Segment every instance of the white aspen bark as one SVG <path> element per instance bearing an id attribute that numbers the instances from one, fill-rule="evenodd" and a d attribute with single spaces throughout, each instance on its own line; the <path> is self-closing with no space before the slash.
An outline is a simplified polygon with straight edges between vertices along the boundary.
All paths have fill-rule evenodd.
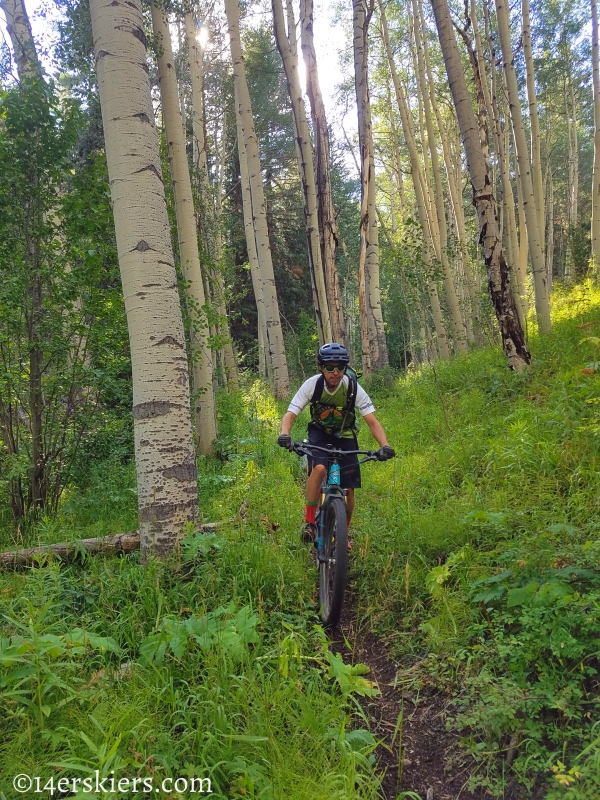
<path id="1" fill-rule="evenodd" d="M 207 150 L 204 131 L 205 123 L 203 88 L 203 51 L 197 36 L 193 15 L 186 12 L 185 21 L 192 91 L 192 137 L 193 171 L 198 187 L 198 225 L 206 251 L 211 254 L 214 264 L 213 278 L 219 307 L 219 332 L 223 339 L 221 357 L 225 367 L 227 386 L 236 390 L 239 386 L 236 362 L 225 309 L 223 278 L 221 273 L 222 251 L 221 220 L 221 202 L 224 142 L 221 149 L 221 158 L 218 169 L 218 178 L 214 196 L 214 208 L 211 198 L 211 190 L 208 169 Z M 223 117 L 223 136 L 225 129 L 225 111 Z"/>
<path id="2" fill-rule="evenodd" d="M 266 315 L 263 292 L 261 272 L 258 258 L 252 212 L 252 202 L 246 152 L 240 115 L 236 113 L 237 136 L 244 225 L 251 276 L 257 309 L 258 327 L 257 325 L 259 364 L 259 376 L 263 379 L 267 379 L 267 363 L 269 359 L 266 337 Z M 236 106 L 238 105 L 237 94 L 236 90 L 235 95 Z"/>
<path id="3" fill-rule="evenodd" d="M 403 89 L 397 73 L 390 44 L 386 16 L 382 0 L 378 0 L 382 35 L 397 102 L 400 113 L 404 137 L 409 153 L 412 179 L 420 223 L 423 234 L 422 260 L 427 282 L 427 289 L 441 358 L 445 360 L 449 359 L 450 353 L 436 284 L 431 277 L 431 265 L 430 254 L 433 247 L 427 211 L 423 194 L 421 178 L 421 165 L 413 131 L 412 123 Z"/>
<path id="4" fill-rule="evenodd" d="M 92 0 L 90 4 L 95 56 L 118 252 L 130 341 L 133 381 L 133 418 L 141 548 L 143 557 L 168 554 L 183 534 L 185 525 L 198 519 L 197 473 L 191 423 L 187 356 L 170 234 L 147 66 L 141 2 L 136 0 Z"/>
<path id="5" fill-rule="evenodd" d="M 527 286 L 527 272 L 529 245 L 528 244 L 528 233 L 523 203 L 522 186 L 520 179 L 519 163 L 515 153 L 514 163 L 516 179 L 518 214 L 518 232 L 519 236 L 518 249 L 518 269 L 520 281 L 520 286 L 523 287 L 524 297 L 526 296 Z M 506 131 L 505 143 L 507 152 L 509 147 L 508 129 Z"/>
<path id="6" fill-rule="evenodd" d="M 491 185 L 485 154 L 472 106 L 446 0 L 431 0 L 452 96 L 458 119 L 470 177 L 473 189 L 473 201 L 477 211 L 481 242 L 488 275 L 490 292 L 502 338 L 504 351 L 511 369 L 521 371 L 531 362 L 510 284 L 508 268 L 504 260 L 497 222 L 496 204 Z"/>
<path id="7" fill-rule="evenodd" d="M 448 304 L 448 308 L 454 345 L 457 352 L 464 352 L 468 350 L 465 327 L 458 300 L 448 256 L 447 225 L 445 213 L 443 189 L 436 142 L 431 111 L 430 100 L 425 77 L 425 69 L 423 49 L 420 28 L 420 15 L 416 0 L 412 0 L 413 10 L 415 44 L 417 53 L 418 80 L 423 101 L 428 141 L 434 181 L 434 190 L 435 212 L 437 217 L 440 252 L 440 258 L 444 275 L 444 283 Z"/>
<path id="8" fill-rule="evenodd" d="M 325 108 L 320 87 L 313 34 L 313 0 L 300 0 L 301 45 L 306 71 L 306 89 L 310 104 L 315 152 L 315 171 L 318 209 L 319 231 L 321 239 L 322 263 L 324 269 L 333 339 L 337 342 L 347 345 L 348 341 L 336 259 L 336 252 L 339 240 L 339 232 L 330 179 L 330 147 Z"/>
<path id="9" fill-rule="evenodd" d="M 578 225 L 578 201 L 579 179 L 579 155 L 577 125 L 577 112 L 572 79 L 570 82 L 570 90 L 572 129 L 573 155 L 573 183 L 571 208 L 572 218 L 571 222 L 572 226 Z"/>
<path id="10" fill-rule="evenodd" d="M 198 188 L 200 207 L 199 211 L 202 235 L 208 250 L 212 252 L 210 229 L 214 221 L 210 219 L 212 208 L 206 146 L 204 129 L 203 72 L 203 55 L 201 46 L 196 37 L 193 14 L 187 12 L 185 19 L 192 90 L 192 146 L 194 173 Z"/>
<path id="11" fill-rule="evenodd" d="M 389 116 L 390 130 L 392 134 L 392 143 L 394 158 L 394 163 L 399 202 L 400 211 L 404 210 L 405 202 L 402 163 L 400 143 L 396 126 L 391 96 L 391 89 L 388 81 L 386 84 L 387 98 L 389 110 Z M 393 191 L 392 180 L 390 182 L 392 197 Z"/>
<path id="12" fill-rule="evenodd" d="M 542 251 L 545 252 L 545 213 L 541 153 L 541 142 L 539 116 L 535 88 L 534 70 L 529 7 L 529 0 L 522 0 L 522 40 L 526 71 L 526 82 L 529 110 L 531 138 L 531 165 L 533 180 L 534 197 L 537 211 Z"/>
<path id="13" fill-rule="evenodd" d="M 282 59 L 294 120 L 298 168 L 303 190 L 309 261 L 314 281 L 316 306 L 315 310 L 322 344 L 333 340 L 321 253 L 321 238 L 319 232 L 316 186 L 312 148 L 303 97 L 298 74 L 298 60 L 296 55 L 295 22 L 291 5 L 288 9 L 289 40 L 286 34 L 284 15 L 281 0 L 272 0 L 272 6 L 276 44 Z"/>
<path id="14" fill-rule="evenodd" d="M 357 103 L 358 126 L 361 155 L 360 161 L 363 199 L 366 194 L 366 201 L 363 205 L 361 217 L 361 242 L 365 249 L 364 263 L 366 312 L 369 334 L 369 346 L 371 367 L 375 370 L 383 368 L 389 364 L 386 339 L 381 308 L 381 301 L 379 285 L 379 248 L 375 201 L 376 194 L 372 126 L 368 80 L 368 57 L 367 32 L 373 8 L 371 0 L 369 7 L 364 0 L 353 0 L 353 41 L 356 97 Z"/>
<path id="15" fill-rule="evenodd" d="M 0 0 L 0 8 L 4 13 L 6 20 L 6 28 L 10 38 L 17 69 L 20 78 L 42 78 L 42 67 L 38 57 L 27 12 L 25 7 L 24 0 Z"/>
<path id="16" fill-rule="evenodd" d="M 226 156 L 227 113 L 224 109 L 221 128 L 221 135 L 215 192 L 215 224 L 214 231 L 216 262 L 216 276 L 219 299 L 220 331 L 224 340 L 222 349 L 228 387 L 235 391 L 239 390 L 239 384 L 237 364 L 225 303 L 225 292 L 223 276 L 222 207 L 223 180 Z"/>
<path id="17" fill-rule="evenodd" d="M 595 275 L 600 265 L 600 68 L 597 0 L 591 0 L 592 36 L 593 95 L 594 101 L 594 153 L 592 187 L 591 246 Z"/>
<path id="18" fill-rule="evenodd" d="M 448 185 L 460 252 L 459 257 L 458 269 L 463 271 L 467 303 L 466 314 L 464 318 L 468 343 L 483 345 L 483 339 L 481 331 L 481 315 L 480 300 L 476 289 L 466 233 L 462 196 L 462 192 L 458 187 L 455 179 L 452 158 L 449 143 L 449 132 L 441 116 L 434 89 L 435 85 L 429 55 L 427 37 L 424 33 L 422 40 L 424 48 L 425 63 L 428 81 L 429 99 L 436 118 L 439 137 L 441 142 Z M 421 2 L 419 7 L 421 27 L 422 31 L 427 31 Z"/>
<path id="19" fill-rule="evenodd" d="M 284 399 L 289 391 L 289 378 L 285 354 L 284 341 L 279 311 L 267 224 L 266 208 L 258 143 L 255 131 L 250 98 L 245 72 L 239 29 L 239 7 L 238 0 L 225 0 L 225 9 L 227 17 L 235 87 L 237 95 L 236 112 L 240 119 L 247 161 L 252 204 L 252 214 L 256 240 L 257 254 L 261 272 L 261 281 L 265 312 L 265 326 L 264 333 L 269 355 L 269 362 L 272 372 L 275 395 L 279 399 Z"/>
<path id="20" fill-rule="evenodd" d="M 495 49 L 489 33 L 489 25 L 487 11 L 487 6 L 484 6 L 485 35 L 489 47 L 491 70 L 491 94 L 490 99 L 497 158 L 500 166 L 503 202 L 506 224 L 506 234 L 508 261 L 513 289 L 519 310 L 522 324 L 524 327 L 528 311 L 528 306 L 526 288 L 526 260 L 524 272 L 521 269 L 521 262 L 515 214 L 515 205 L 509 166 L 509 151 L 508 128 L 502 129 L 497 98 L 498 94 L 497 89 L 496 58 Z"/>
<path id="21" fill-rule="evenodd" d="M 213 358 L 208 342 L 208 335 L 203 308 L 206 301 L 199 255 L 194 204 L 178 100 L 178 92 L 169 27 L 163 9 L 153 4 L 151 9 L 153 28 L 158 47 L 157 57 L 162 108 L 174 195 L 181 266 L 187 284 L 186 299 L 191 323 L 190 328 L 193 399 L 199 453 L 211 453 L 217 436 L 213 383 Z"/>
<path id="22" fill-rule="evenodd" d="M 547 207 L 548 223 L 546 258 L 546 268 L 549 286 L 552 286 L 553 276 L 554 244 L 554 201 L 553 178 L 549 163 L 548 165 L 546 185 L 548 194 Z"/>
<path id="23" fill-rule="evenodd" d="M 502 50 L 507 88 L 516 146 L 524 210 L 526 219 L 529 248 L 533 274 L 536 314 L 540 334 L 545 334 L 551 331 L 550 307 L 545 267 L 532 181 L 528 151 L 517 83 L 511 42 L 507 0 L 495 0 L 499 35 Z"/>

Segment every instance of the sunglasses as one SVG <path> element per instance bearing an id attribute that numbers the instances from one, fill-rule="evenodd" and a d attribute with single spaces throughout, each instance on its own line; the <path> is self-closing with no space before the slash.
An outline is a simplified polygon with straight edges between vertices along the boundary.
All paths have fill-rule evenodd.
<path id="1" fill-rule="evenodd" d="M 329 365 L 323 365 L 325 370 L 330 373 L 335 372 L 333 371 L 344 372 L 346 369 L 346 365 L 331 365 L 327 364 Z"/>

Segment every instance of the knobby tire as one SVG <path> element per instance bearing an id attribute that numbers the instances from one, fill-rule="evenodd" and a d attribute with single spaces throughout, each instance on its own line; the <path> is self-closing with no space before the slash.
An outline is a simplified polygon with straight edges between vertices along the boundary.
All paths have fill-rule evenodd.
<path id="1" fill-rule="evenodd" d="M 335 627 L 339 621 L 342 609 L 348 565 L 348 533 L 346 505 L 342 497 L 334 497 L 327 503 L 324 532 L 325 546 L 325 562 L 319 562 L 319 596 L 320 616 L 324 626 L 330 628 Z"/>

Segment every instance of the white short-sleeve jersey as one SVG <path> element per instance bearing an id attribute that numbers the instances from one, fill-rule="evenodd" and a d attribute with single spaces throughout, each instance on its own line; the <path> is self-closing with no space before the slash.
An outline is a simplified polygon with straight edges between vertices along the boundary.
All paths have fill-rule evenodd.
<path id="1" fill-rule="evenodd" d="M 289 404 L 288 410 L 298 416 L 306 406 L 310 403 L 315 390 L 316 384 L 321 374 L 308 378 L 301 386 Z M 362 387 L 358 383 L 355 407 L 363 417 L 370 413 L 374 413 L 375 409 L 370 398 Z M 345 374 L 342 379 L 345 386 L 349 386 L 349 377 Z M 325 382 L 324 391 L 325 395 L 334 393 L 328 391 Z"/>

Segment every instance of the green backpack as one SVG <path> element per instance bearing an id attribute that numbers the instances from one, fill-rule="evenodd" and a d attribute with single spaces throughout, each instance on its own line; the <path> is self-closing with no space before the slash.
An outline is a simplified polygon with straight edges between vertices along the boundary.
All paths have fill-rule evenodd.
<path id="1" fill-rule="evenodd" d="M 321 373 L 318 379 L 310 403 L 311 421 L 327 433 L 338 435 L 345 430 L 357 431 L 355 407 L 358 383 L 358 374 L 348 366 L 345 373 L 349 379 L 347 390 L 346 404 L 342 407 L 329 404 L 321 400 L 325 384 L 325 377 Z M 326 418 L 328 422 L 321 421 Z"/>

